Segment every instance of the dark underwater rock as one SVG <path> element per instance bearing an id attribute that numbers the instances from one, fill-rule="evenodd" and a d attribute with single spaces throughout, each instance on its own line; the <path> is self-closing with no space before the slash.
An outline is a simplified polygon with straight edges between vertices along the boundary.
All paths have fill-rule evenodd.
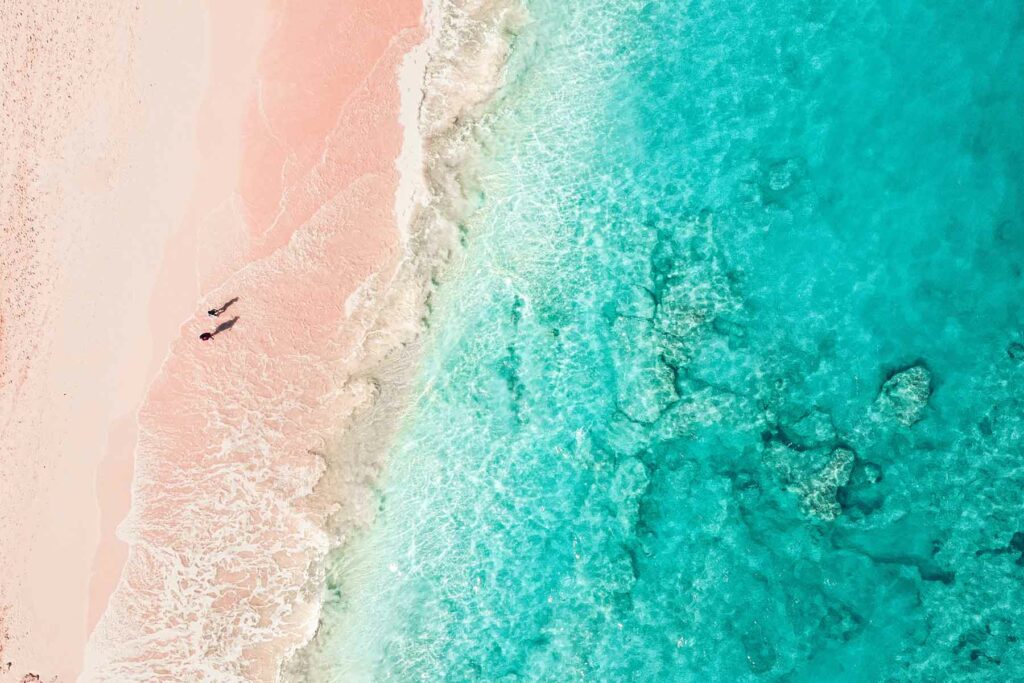
<path id="1" fill-rule="evenodd" d="M 956 574 L 940 565 L 936 556 L 943 543 L 933 535 L 933 524 L 925 512 L 910 512 L 881 526 L 840 528 L 832 537 L 834 545 L 838 548 L 860 552 L 877 563 L 905 565 L 916 568 L 922 580 L 950 585 L 955 582 Z"/>
<path id="2" fill-rule="evenodd" d="M 883 487 L 879 486 L 885 478 L 881 466 L 875 463 L 858 459 L 855 463 L 850 476 L 846 484 L 837 490 L 837 500 L 845 513 L 853 513 L 854 517 L 861 517 L 869 515 L 881 508 L 884 502 L 884 496 Z"/>
<path id="3" fill-rule="evenodd" d="M 997 548 L 984 549 L 976 551 L 975 556 L 979 557 L 987 555 L 1019 554 L 1015 562 L 1018 565 L 1024 566 L 1024 532 L 1016 531 L 1013 534 L 1009 542 L 1005 547 Z"/>

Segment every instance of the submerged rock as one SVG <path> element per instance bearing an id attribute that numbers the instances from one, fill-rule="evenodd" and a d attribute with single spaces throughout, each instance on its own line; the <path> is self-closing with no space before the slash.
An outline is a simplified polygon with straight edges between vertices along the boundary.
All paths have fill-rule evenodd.
<path id="1" fill-rule="evenodd" d="M 838 490 L 848 483 L 855 461 L 854 451 L 843 447 L 827 450 L 796 451 L 780 444 L 773 444 L 765 451 L 764 462 L 773 468 L 784 488 L 799 497 L 801 511 L 807 515 L 827 521 L 833 520 L 841 514 L 842 508 L 837 499 Z"/>
<path id="2" fill-rule="evenodd" d="M 921 420 L 931 394 L 931 373 L 923 364 L 916 364 L 892 375 L 883 385 L 875 404 L 883 415 L 894 417 L 900 424 L 909 427 Z"/>
<path id="3" fill-rule="evenodd" d="M 828 464 L 808 480 L 802 482 L 798 489 L 802 499 L 802 507 L 806 513 L 824 520 L 833 520 L 841 514 L 842 509 L 837 499 L 837 490 L 848 482 L 854 464 L 855 456 L 851 450 L 840 447 L 833 450 Z"/>

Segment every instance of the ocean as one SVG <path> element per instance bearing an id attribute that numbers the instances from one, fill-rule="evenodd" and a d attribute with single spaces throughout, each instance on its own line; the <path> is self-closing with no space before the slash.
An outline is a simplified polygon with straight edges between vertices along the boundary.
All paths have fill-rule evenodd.
<path id="1" fill-rule="evenodd" d="M 480 124 L 481 161 L 458 264 L 434 295 L 415 400 L 401 427 L 381 481 L 376 521 L 330 567 L 322 628 L 324 680 L 465 681 L 993 681 L 1024 680 L 1024 127 L 1024 6 L 1014 0 L 790 0 L 640 1 L 528 0 L 529 22 L 514 38 L 505 85 Z"/>

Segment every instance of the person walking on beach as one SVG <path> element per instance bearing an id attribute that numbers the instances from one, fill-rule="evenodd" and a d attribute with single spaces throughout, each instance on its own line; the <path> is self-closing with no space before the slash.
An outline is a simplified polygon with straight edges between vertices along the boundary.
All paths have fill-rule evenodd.
<path id="1" fill-rule="evenodd" d="M 234 303 L 238 301 L 238 297 L 234 297 L 228 301 L 218 308 L 211 309 L 207 311 L 208 315 L 213 317 L 217 317 L 223 313 Z"/>

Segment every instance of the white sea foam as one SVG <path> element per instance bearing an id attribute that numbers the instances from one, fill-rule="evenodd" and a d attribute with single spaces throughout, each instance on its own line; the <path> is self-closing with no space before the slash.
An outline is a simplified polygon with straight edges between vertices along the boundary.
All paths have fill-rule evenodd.
<path id="1" fill-rule="evenodd" d="M 402 260 L 387 283 L 376 282 L 353 301 L 352 319 L 372 319 L 359 347 L 358 371 L 352 376 L 370 389 L 369 398 L 345 420 L 328 457 L 328 468 L 318 487 L 318 494 L 331 502 L 333 511 L 328 529 L 337 552 L 344 552 L 346 542 L 371 522 L 376 506 L 371 486 L 382 469 L 399 420 L 408 405 L 417 364 L 424 315 L 432 289 L 447 270 L 458 243 L 458 223 L 470 209 L 467 199 L 473 191 L 473 161 L 480 148 L 475 136 L 491 100 L 502 85 L 512 32 L 527 19 L 519 0 L 435 0 L 425 5 L 425 21 L 430 33 L 424 44 L 408 55 L 401 70 L 403 123 L 406 137 L 398 164 L 402 175 L 396 199 L 396 214 L 401 222 L 406 249 Z M 326 634 L 319 630 L 306 647 L 297 650 L 282 671 L 285 681 L 336 681 Z M 324 572 L 316 573 L 308 588 L 322 595 Z"/>

